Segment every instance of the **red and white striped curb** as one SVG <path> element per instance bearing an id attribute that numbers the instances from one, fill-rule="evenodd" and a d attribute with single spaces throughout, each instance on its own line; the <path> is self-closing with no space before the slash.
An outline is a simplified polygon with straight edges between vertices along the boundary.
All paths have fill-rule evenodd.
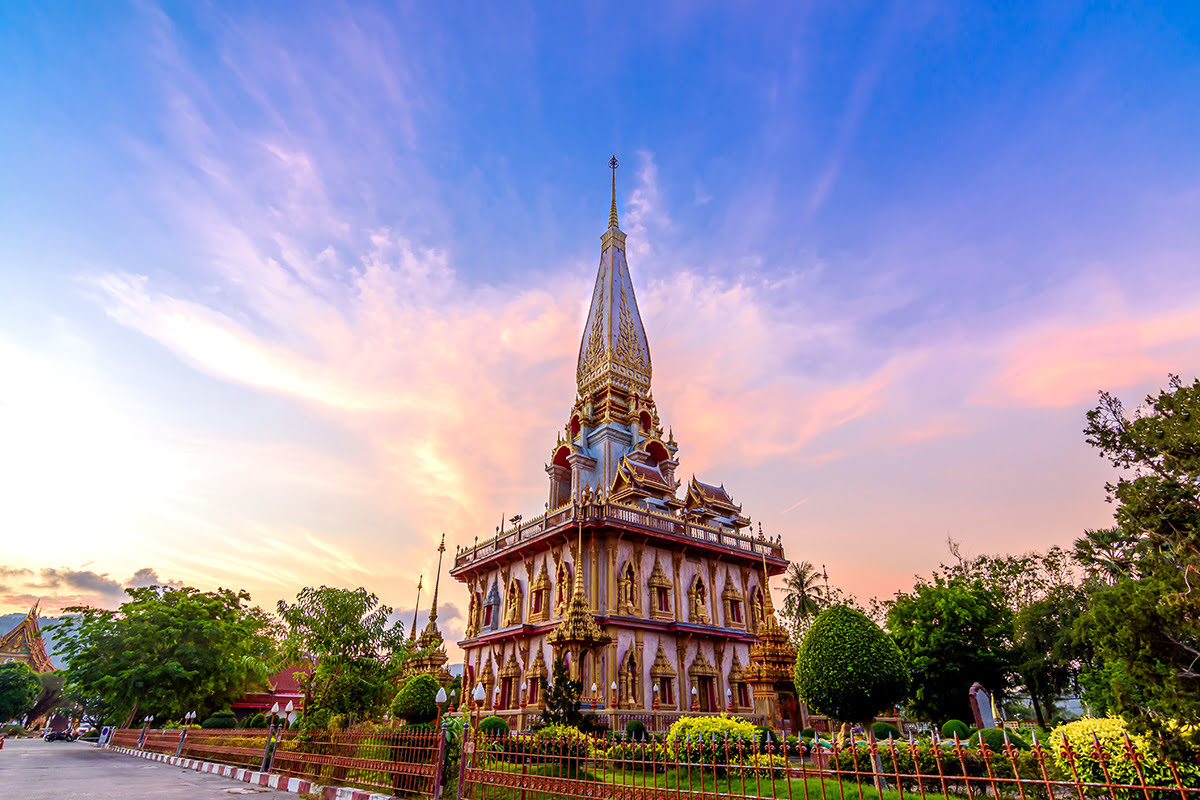
<path id="1" fill-rule="evenodd" d="M 346 787 L 322 786 L 308 780 L 193 759 L 108 745 L 110 751 L 140 757 L 195 771 L 211 773 L 250 784 L 298 794 L 320 797 L 324 800 L 402 800 L 394 796 Z"/>

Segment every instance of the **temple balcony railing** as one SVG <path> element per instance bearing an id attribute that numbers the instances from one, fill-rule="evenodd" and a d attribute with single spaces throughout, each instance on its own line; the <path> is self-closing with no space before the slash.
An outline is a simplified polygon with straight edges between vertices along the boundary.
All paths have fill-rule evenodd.
<path id="1" fill-rule="evenodd" d="M 679 537 L 757 557 L 765 556 L 771 559 L 784 559 L 782 545 L 768 538 L 747 535 L 726 529 L 686 520 L 668 513 L 649 510 L 639 506 L 609 500 L 604 502 L 565 505 L 547 512 L 514 528 L 500 533 L 474 546 L 459 550 L 455 557 L 455 569 L 513 548 L 548 534 L 561 531 L 581 521 L 596 523 L 611 522 L 627 528 L 641 529 L 648 533 Z"/>

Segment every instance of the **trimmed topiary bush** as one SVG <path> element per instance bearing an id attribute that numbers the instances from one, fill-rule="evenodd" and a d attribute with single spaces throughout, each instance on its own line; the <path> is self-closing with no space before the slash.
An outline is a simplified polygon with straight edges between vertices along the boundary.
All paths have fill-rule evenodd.
<path id="1" fill-rule="evenodd" d="M 818 615 L 800 645 L 795 668 L 795 683 L 798 693 L 812 711 L 840 720 L 854 722 L 869 720 L 877 713 L 904 699 L 909 683 L 909 673 L 899 649 L 889 635 L 862 613 L 844 606 L 832 606 Z"/>
<path id="2" fill-rule="evenodd" d="M 248 718 L 245 724 L 245 728 L 250 729 L 267 728 L 267 722 L 264 713 L 259 712 Z"/>
<path id="3" fill-rule="evenodd" d="M 956 733 L 960 741 L 965 741 L 970 734 L 972 729 L 963 721 L 955 719 L 951 719 L 944 724 L 940 730 L 941 736 L 946 739 L 953 739 Z"/>
<path id="4" fill-rule="evenodd" d="M 876 722 L 871 725 L 871 730 L 876 740 L 885 741 L 889 739 L 899 740 L 901 737 L 901 732 L 892 724 L 884 722 Z"/>
<path id="5" fill-rule="evenodd" d="M 224 709 L 215 712 L 207 718 L 201 722 L 201 727 L 205 729 L 232 729 L 237 727 L 237 721 L 236 717 L 232 711 L 228 709 Z"/>
<path id="6" fill-rule="evenodd" d="M 639 741 L 643 741 L 647 739 L 647 733 L 645 725 L 640 720 L 630 720 L 625 727 L 625 734 L 630 740 Z"/>
<path id="7" fill-rule="evenodd" d="M 966 740 L 969 747 L 978 747 L 981 739 L 993 753 L 1004 753 L 1005 732 L 997 728 L 978 729 Z M 1022 750 L 1030 749 L 1028 743 L 1017 732 L 1009 731 L 1008 740 L 1015 749 Z"/>
<path id="8" fill-rule="evenodd" d="M 479 732 L 486 735 L 493 736 L 506 736 L 510 733 L 510 729 L 506 720 L 498 716 L 490 716 L 483 719 L 479 724 Z"/>
<path id="9" fill-rule="evenodd" d="M 815 729 L 811 728 L 806 728 L 801 731 L 802 738 L 811 739 L 815 737 L 816 735 Z"/>
<path id="10" fill-rule="evenodd" d="M 420 723 L 432 721 L 437 717 L 436 695 L 440 687 L 436 680 L 431 675 L 418 675 L 409 678 L 401 687 L 392 702 L 391 711 L 394 717 L 403 719 L 410 723 Z"/>

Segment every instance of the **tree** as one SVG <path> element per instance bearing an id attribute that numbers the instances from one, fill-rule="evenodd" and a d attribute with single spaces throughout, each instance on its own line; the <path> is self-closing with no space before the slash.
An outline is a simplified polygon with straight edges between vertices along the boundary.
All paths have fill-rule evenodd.
<path id="1" fill-rule="evenodd" d="M 545 697 L 545 708 L 542 714 L 542 722 L 546 725 L 562 725 L 578 728 L 583 724 L 583 715 L 580 710 L 583 687 L 582 682 L 571 680 L 564 660 L 561 657 L 555 660 L 552 670 L 552 683 L 547 689 Z"/>
<path id="2" fill-rule="evenodd" d="M 1111 584 L 1097 590 L 1075 626 L 1077 638 L 1091 648 L 1095 658 L 1090 667 L 1103 673 L 1106 680 L 1088 682 L 1108 706 L 1122 714 L 1135 730 L 1149 730 L 1163 737 L 1183 729 L 1195 744 L 1200 744 L 1200 379 L 1187 386 L 1172 375 L 1167 386 L 1128 414 L 1118 398 L 1101 391 L 1099 405 L 1087 413 L 1086 441 L 1123 474 L 1106 485 L 1109 501 L 1115 503 L 1119 569 L 1113 571 Z"/>
<path id="3" fill-rule="evenodd" d="M 404 719 L 411 724 L 428 723 L 436 718 L 438 711 L 436 700 L 436 695 L 440 687 L 435 679 L 430 674 L 414 675 L 406 680 L 397 693 L 391 707 L 393 716 Z"/>
<path id="4" fill-rule="evenodd" d="M 1121 580 L 1135 577 L 1137 537 L 1130 536 L 1118 526 L 1096 530 L 1088 529 L 1081 538 L 1075 540 L 1072 555 L 1092 579 L 1107 585 L 1113 585 Z"/>
<path id="5" fill-rule="evenodd" d="M 794 638 L 798 637 L 808 620 L 817 615 L 821 611 L 823 594 L 820 586 L 821 574 L 817 572 L 810 561 L 790 562 L 784 582 L 785 596 L 781 615 L 785 625 Z"/>
<path id="6" fill-rule="evenodd" d="M 907 707 L 918 718 L 935 721 L 964 717 L 970 719 L 969 688 L 978 681 L 995 695 L 1002 695 L 1008 686 L 1013 657 L 1011 640 L 1013 615 L 998 591 L 986 587 L 979 581 L 969 582 L 960 578 L 948 581 L 937 575 L 932 582 L 919 581 L 911 593 L 898 593 L 888 613 L 887 626 L 904 656 L 913 679 Z"/>
<path id="7" fill-rule="evenodd" d="M 280 601 L 276 609 L 288 629 L 282 647 L 283 655 L 292 662 L 310 665 L 312 671 L 303 675 L 306 714 L 322 710 L 359 719 L 377 716 L 385 710 L 393 692 L 393 682 L 412 653 L 399 621 L 389 622 L 393 609 L 379 603 L 379 598 L 362 587 L 350 590 L 322 586 L 318 588 L 306 587 L 299 592 L 295 605 Z"/>
<path id="8" fill-rule="evenodd" d="M 64 691 L 65 675 L 58 670 L 37 674 L 41 689 L 38 697 L 33 706 L 27 713 L 30 720 L 35 720 L 51 712 L 65 704 Z"/>
<path id="9" fill-rule="evenodd" d="M 1017 615 L 1014 622 L 1014 636 L 1016 652 L 1016 671 L 1031 700 L 1039 729 L 1047 727 L 1047 719 L 1056 699 L 1069 689 L 1074 677 L 1078 653 L 1072 638 L 1072 628 L 1082 609 L 1086 592 L 1079 587 L 1067 584 L 1056 587 L 1045 597 L 1023 608 Z"/>
<path id="10" fill-rule="evenodd" d="M 68 692 L 88 700 L 95 707 L 105 707 L 129 720 L 139 708 L 164 717 L 181 717 L 188 711 L 205 712 L 226 706 L 252 688 L 263 684 L 275 665 L 277 625 L 261 608 L 249 606 L 250 596 L 247 592 L 224 589 L 204 593 L 193 588 L 153 586 L 125 589 L 129 599 L 115 611 L 85 607 L 67 608 L 71 614 L 50 626 L 60 634 L 59 657 L 64 660 Z"/>
<path id="11" fill-rule="evenodd" d="M 0 721 L 7 721 L 20 718 L 32 709 L 41 691 L 41 684 L 36 673 L 25 662 L 11 661 L 0 665 Z"/>
<path id="12" fill-rule="evenodd" d="M 877 625 L 860 612 L 844 606 L 835 606 L 820 613 L 806 634 L 799 649 L 795 669 L 796 689 L 811 710 L 842 721 L 865 722 L 904 698 L 909 684 L 909 675 L 900 651 L 890 637 Z"/>

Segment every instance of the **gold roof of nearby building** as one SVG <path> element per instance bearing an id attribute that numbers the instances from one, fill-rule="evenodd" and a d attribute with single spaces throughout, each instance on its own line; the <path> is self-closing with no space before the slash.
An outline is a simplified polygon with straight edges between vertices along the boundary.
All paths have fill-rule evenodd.
<path id="1" fill-rule="evenodd" d="M 35 603 L 26 616 L 15 628 L 0 637 L 0 664 L 9 661 L 21 661 L 27 663 L 35 672 L 44 673 L 55 669 L 45 648 L 38 620 L 38 603 Z"/>

